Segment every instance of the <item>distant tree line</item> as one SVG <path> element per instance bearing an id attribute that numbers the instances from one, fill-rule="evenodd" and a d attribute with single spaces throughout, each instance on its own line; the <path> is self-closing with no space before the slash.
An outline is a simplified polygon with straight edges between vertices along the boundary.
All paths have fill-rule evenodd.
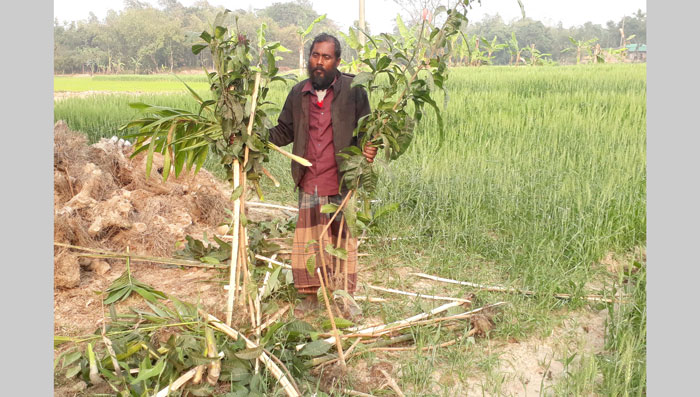
<path id="1" fill-rule="evenodd" d="M 198 55 L 192 55 L 191 47 L 202 31 L 208 28 L 217 12 L 222 11 L 224 7 L 211 5 L 205 0 L 201 0 L 188 7 L 175 0 L 159 0 L 159 8 L 138 0 L 125 0 L 125 8 L 121 11 L 110 10 L 102 21 L 92 13 L 86 21 L 54 21 L 54 71 L 61 74 L 84 73 L 135 73 L 140 74 L 200 68 L 211 65 L 210 55 L 203 52 Z M 567 28 L 562 26 L 548 27 L 541 22 L 526 18 L 506 23 L 497 15 L 468 25 L 465 32 L 466 42 L 462 37 L 455 44 L 463 47 L 462 54 L 452 63 L 473 65 L 490 64 L 512 64 L 518 53 L 529 62 L 547 60 L 551 62 L 576 63 L 576 51 L 564 51 L 574 43 L 570 37 L 583 43 L 594 39 L 603 48 L 620 48 L 623 18 L 616 22 L 610 20 L 605 27 L 588 22 L 582 26 Z M 269 41 L 280 41 L 290 52 L 281 54 L 280 67 L 299 68 L 299 48 L 311 41 L 299 36 L 299 29 L 303 30 L 319 17 L 309 0 L 296 0 L 271 4 L 265 8 L 253 10 L 233 10 L 228 25 L 237 24 L 240 31 L 252 38 L 262 22 L 267 24 Z M 624 32 L 627 37 L 633 36 L 633 43 L 646 43 L 646 15 L 640 11 L 624 18 Z M 327 17 L 315 24 L 309 37 L 324 31 L 339 36 L 343 50 L 343 58 L 350 59 L 354 51 L 346 46 L 338 32 L 338 25 Z M 514 35 L 521 49 L 515 50 L 512 42 Z"/>

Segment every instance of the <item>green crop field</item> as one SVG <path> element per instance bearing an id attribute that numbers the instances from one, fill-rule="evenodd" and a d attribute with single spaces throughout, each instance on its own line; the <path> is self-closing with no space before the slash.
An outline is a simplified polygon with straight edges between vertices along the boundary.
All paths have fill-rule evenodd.
<path id="1" fill-rule="evenodd" d="M 380 163 L 380 186 L 376 198 L 382 203 L 399 203 L 399 210 L 387 217 L 365 247 L 376 264 L 373 271 L 393 287 L 409 289 L 413 279 L 392 277 L 398 267 L 455 279 L 527 289 L 538 293 L 534 296 L 477 291 L 475 299 L 488 304 L 504 299 L 510 302 L 496 317 L 496 327 L 489 338 L 499 341 L 546 335 L 570 312 L 592 308 L 609 310 L 603 352 L 592 356 L 580 356 L 567 370 L 570 374 L 547 393 L 558 395 L 644 395 L 646 380 L 646 308 L 644 251 L 646 242 L 646 65 L 629 65 L 593 65 L 562 67 L 503 67 L 457 68 L 450 73 L 444 131 L 440 132 L 434 115 L 429 111 L 417 127 L 412 147 L 404 156 L 388 165 Z M 107 95 L 63 99 L 55 103 L 55 120 L 66 120 L 71 128 L 86 133 L 92 141 L 117 134 L 118 127 L 137 115 L 127 105 L 131 100 L 197 110 L 188 94 L 150 95 Z M 464 344 L 430 354 L 406 353 L 402 381 L 419 393 L 430 393 L 436 381 L 424 375 L 434 368 L 461 368 L 470 373 L 486 373 L 489 380 L 484 386 L 486 393 L 501 394 L 502 382 L 486 352 L 460 355 Z M 55 90 L 178 91 L 183 87 L 177 79 L 127 78 L 55 78 Z M 288 161 L 273 153 L 270 168 L 283 185 L 279 188 L 263 184 L 267 199 L 295 203 Z M 628 302 L 615 305 L 553 298 L 553 293 L 614 295 L 615 291 L 628 294 Z M 598 261 L 610 253 L 639 262 L 637 271 L 611 275 Z M 388 305 L 367 313 L 391 321 L 412 308 Z M 268 98 L 281 107 L 288 89 L 278 83 Z M 187 76 L 197 90 L 207 90 L 203 76 Z M 210 159 L 206 166 L 218 173 L 215 159 Z M 422 335 L 427 341 L 435 335 Z"/>

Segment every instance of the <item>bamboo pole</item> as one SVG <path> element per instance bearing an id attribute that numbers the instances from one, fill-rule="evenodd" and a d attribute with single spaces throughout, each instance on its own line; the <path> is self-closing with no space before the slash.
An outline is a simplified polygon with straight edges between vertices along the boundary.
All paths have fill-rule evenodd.
<path id="1" fill-rule="evenodd" d="M 366 284 L 368 288 L 380 291 L 398 294 L 403 295 L 411 296 L 428 299 L 437 300 L 443 300 L 457 302 L 467 303 L 471 303 L 471 301 L 467 299 L 448 297 L 430 295 L 426 295 L 418 293 L 407 292 L 399 290 L 394 289 L 375 286 Z"/>
<path id="2" fill-rule="evenodd" d="M 468 286 L 488 291 L 495 292 L 518 293 L 530 296 L 537 294 L 534 291 L 522 290 L 500 286 L 492 286 L 457 280 L 449 279 L 422 273 L 410 273 L 411 275 L 436 281 Z M 606 298 L 601 295 L 585 295 L 580 298 L 591 301 L 614 303 L 615 299 Z M 555 293 L 554 297 L 561 299 L 572 299 L 573 295 L 562 293 Z M 621 295 L 618 299 L 624 299 Z M 622 300 L 618 300 L 618 302 L 623 302 Z"/>
<path id="3" fill-rule="evenodd" d="M 261 352 L 260 357 L 261 360 L 276 379 L 278 380 L 289 397 L 297 397 L 299 395 L 288 379 L 286 374 L 281 370 L 265 352 Z M 246 347 L 251 349 L 259 347 L 259 346 L 234 329 L 228 326 L 215 317 L 200 310 L 201 314 L 206 317 L 211 325 L 217 328 L 235 340 L 239 338 L 243 339 L 246 344 Z"/>
<path id="4" fill-rule="evenodd" d="M 339 358 L 341 363 L 341 367 L 344 372 L 347 368 L 343 352 L 342 345 L 340 341 L 339 333 L 336 326 L 334 316 L 332 312 L 327 294 L 327 290 L 320 273 L 320 269 L 317 268 L 316 270 L 320 280 L 325 304 L 328 314 L 334 336 L 335 343 L 337 348 Z"/>

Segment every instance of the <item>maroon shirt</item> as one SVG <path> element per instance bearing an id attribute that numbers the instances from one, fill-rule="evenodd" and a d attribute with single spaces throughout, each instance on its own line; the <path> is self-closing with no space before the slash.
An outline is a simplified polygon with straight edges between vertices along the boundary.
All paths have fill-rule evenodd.
<path id="1" fill-rule="evenodd" d="M 316 188 L 319 196 L 330 196 L 339 194 L 338 175 L 338 170 L 334 153 L 333 134 L 331 115 L 331 106 L 333 98 L 333 85 L 337 82 L 337 78 L 327 90 L 323 101 L 319 102 L 315 91 L 309 80 L 303 87 L 302 94 L 308 96 L 309 104 L 309 139 L 304 157 L 311 162 L 312 166 L 307 168 L 300 185 L 303 191 L 309 194 L 314 194 Z"/>

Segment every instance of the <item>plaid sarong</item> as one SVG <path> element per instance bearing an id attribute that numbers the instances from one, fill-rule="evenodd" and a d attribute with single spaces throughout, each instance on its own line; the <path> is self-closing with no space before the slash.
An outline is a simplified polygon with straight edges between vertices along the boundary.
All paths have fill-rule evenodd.
<path id="1" fill-rule="evenodd" d="M 300 188 L 299 197 L 299 214 L 293 242 L 292 255 L 292 269 L 295 286 L 300 293 L 307 294 L 315 294 L 320 286 L 320 282 L 314 268 L 314 274 L 310 275 L 307 269 L 307 262 L 311 256 L 315 256 L 315 266 L 324 272 L 318 246 L 324 247 L 331 242 L 334 247 L 338 247 L 338 238 L 342 212 L 338 214 L 324 236 L 319 235 L 333 214 L 324 214 L 320 212 L 322 206 L 329 203 L 340 205 L 345 196 L 339 194 L 332 196 L 318 196 L 316 191 L 313 195 L 303 192 Z M 357 261 L 357 238 L 350 236 L 347 226 L 343 221 L 342 236 L 339 247 L 347 250 L 347 260 L 343 260 L 331 255 L 323 249 L 324 258 L 331 289 L 344 289 L 344 277 L 345 267 L 347 267 L 347 293 L 353 293 L 356 288 L 357 275 L 356 271 Z"/>

